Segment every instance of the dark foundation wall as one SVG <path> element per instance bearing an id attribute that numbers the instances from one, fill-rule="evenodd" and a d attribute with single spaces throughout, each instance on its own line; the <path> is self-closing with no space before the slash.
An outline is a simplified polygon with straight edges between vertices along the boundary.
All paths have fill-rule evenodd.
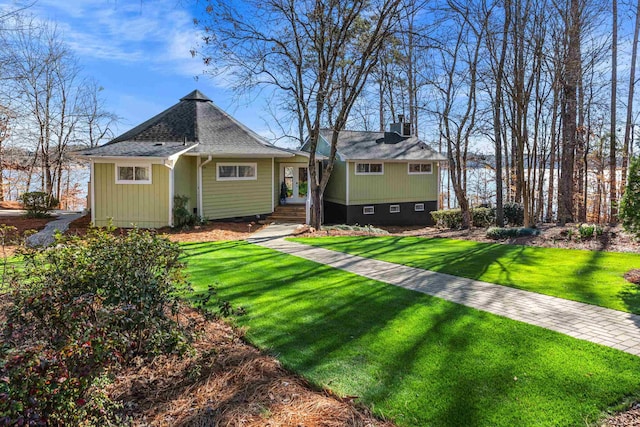
<path id="1" fill-rule="evenodd" d="M 393 203 L 373 204 L 346 206 L 345 205 L 324 201 L 324 222 L 328 224 L 333 223 L 338 223 L 366 225 L 433 225 L 434 222 L 430 214 L 431 211 L 437 210 L 437 201 L 419 201 L 403 203 Z M 373 207 L 374 214 L 364 214 L 364 207 Z M 424 211 L 415 211 L 415 204 L 424 204 Z M 391 206 L 395 206 L 399 207 L 399 212 L 395 213 L 391 213 Z"/>

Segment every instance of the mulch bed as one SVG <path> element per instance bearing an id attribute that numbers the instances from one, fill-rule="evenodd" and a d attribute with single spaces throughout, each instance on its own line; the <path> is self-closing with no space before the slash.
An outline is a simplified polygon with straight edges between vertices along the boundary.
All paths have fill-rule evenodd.
<path id="1" fill-rule="evenodd" d="M 208 222 L 202 225 L 192 227 L 188 229 L 174 229 L 167 227 L 159 229 L 156 232 L 168 235 L 169 239 L 173 241 L 188 242 L 199 242 L 229 240 L 240 240 L 245 239 L 255 232 L 266 226 L 253 222 Z M 86 215 L 70 223 L 67 233 L 73 235 L 84 235 L 91 223 L 91 219 L 90 215 Z M 117 229 L 116 232 L 125 232 L 127 229 Z"/>
<path id="2" fill-rule="evenodd" d="M 349 399 L 340 399 L 324 391 L 315 390 L 303 379 L 285 370 L 275 358 L 264 354 L 243 341 L 241 332 L 220 321 L 207 321 L 196 310 L 184 307 L 182 311 L 182 323 L 188 322 L 198 338 L 195 344 L 196 354 L 190 357 L 166 356 L 158 357 L 151 362 L 119 372 L 116 381 L 106 389 L 110 396 L 122 402 L 136 425 L 173 426 L 332 426 L 393 427 L 391 423 L 374 418 L 366 409 L 358 407 Z"/>

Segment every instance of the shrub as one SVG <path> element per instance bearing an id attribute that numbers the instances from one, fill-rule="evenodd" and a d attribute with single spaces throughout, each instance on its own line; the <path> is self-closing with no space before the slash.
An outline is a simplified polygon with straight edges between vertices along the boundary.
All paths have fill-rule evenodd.
<path id="1" fill-rule="evenodd" d="M 445 210 L 432 211 L 431 215 L 434 220 L 437 227 L 455 229 L 462 227 L 462 214 L 460 209 L 451 209 Z"/>
<path id="2" fill-rule="evenodd" d="M 26 211 L 26 216 L 30 218 L 41 218 L 48 217 L 51 210 L 60 203 L 56 198 L 44 192 L 25 192 L 19 197 Z"/>
<path id="3" fill-rule="evenodd" d="M 10 277 L 12 307 L 8 311 L 3 344 L 0 348 L 0 398 L 3 409 L 0 424 L 34 424 L 75 425 L 94 416 L 106 418 L 105 400 L 98 401 L 91 385 L 111 363 L 127 363 L 138 357 L 150 357 L 163 352 L 180 352 L 188 349 L 188 339 L 170 315 L 177 312 L 177 291 L 189 287 L 182 274 L 181 250 L 177 244 L 146 231 L 133 230 L 126 234 L 117 236 L 106 230 L 92 229 L 84 239 L 75 236 L 64 241 L 59 235 L 56 247 L 41 249 L 24 249 L 24 266 Z"/>
<path id="4" fill-rule="evenodd" d="M 173 217 L 174 223 L 174 227 L 185 228 L 193 226 L 201 222 L 198 216 L 193 214 L 188 210 L 187 205 L 189 200 L 189 196 L 185 196 L 176 195 L 174 198 Z"/>
<path id="5" fill-rule="evenodd" d="M 521 204 L 514 202 L 506 202 L 503 206 L 504 218 L 507 224 L 514 226 L 521 226 L 524 222 L 524 208 Z"/>
<path id="6" fill-rule="evenodd" d="M 495 224 L 496 217 L 494 208 L 482 207 L 479 207 L 471 209 L 472 219 L 473 225 L 479 227 L 488 227 Z"/>
<path id="7" fill-rule="evenodd" d="M 601 236 L 603 233 L 603 228 L 596 224 L 585 224 L 587 223 L 578 225 L 578 232 L 581 239 L 590 239 L 596 236 Z"/>
<path id="8" fill-rule="evenodd" d="M 635 156 L 631 161 L 629 169 L 627 182 L 625 190 L 619 204 L 619 217 L 625 230 L 633 234 L 640 239 L 640 157 Z"/>
<path id="9" fill-rule="evenodd" d="M 432 211 L 431 215 L 434 220 L 437 227 L 455 229 L 462 228 L 462 213 L 460 209 L 451 209 L 447 210 Z M 470 209 L 473 226 L 484 227 L 488 227 L 495 223 L 495 209 L 483 207 L 479 207 Z"/>
<path id="10" fill-rule="evenodd" d="M 526 228 L 522 227 L 514 228 L 492 227 L 487 230 L 486 236 L 491 239 L 500 240 L 510 238 L 520 237 L 527 236 L 536 236 L 540 234 L 540 230 L 533 228 Z"/>

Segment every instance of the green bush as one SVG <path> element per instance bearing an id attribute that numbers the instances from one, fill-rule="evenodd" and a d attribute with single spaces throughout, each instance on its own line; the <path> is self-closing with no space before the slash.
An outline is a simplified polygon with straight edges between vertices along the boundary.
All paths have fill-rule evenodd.
<path id="1" fill-rule="evenodd" d="M 50 211 L 58 205 L 59 201 L 54 197 L 44 192 L 36 192 L 28 192 L 24 193 L 19 197 L 26 211 L 26 216 L 30 218 L 42 218 L 50 216 Z"/>
<path id="2" fill-rule="evenodd" d="M 631 161 L 629 169 L 627 182 L 625 190 L 619 204 L 619 217 L 625 230 L 633 234 L 640 239 L 640 157 L 635 156 Z"/>
<path id="3" fill-rule="evenodd" d="M 578 226 L 578 232 L 582 240 L 594 238 L 592 237 L 596 236 L 601 236 L 603 233 L 603 228 L 596 224 L 587 224 L 585 223 Z"/>
<path id="4" fill-rule="evenodd" d="M 524 208 L 521 204 L 514 202 L 506 202 L 503 206 L 504 218 L 505 222 L 510 225 L 515 226 L 519 226 L 523 225 L 524 221 Z"/>
<path id="5" fill-rule="evenodd" d="M 496 219 L 495 212 L 495 208 L 481 207 L 471 209 L 472 219 L 473 225 L 479 227 L 488 227 L 494 225 Z"/>
<path id="6" fill-rule="evenodd" d="M 462 227 L 462 214 L 460 209 L 450 209 L 448 210 L 431 211 L 431 215 L 437 227 L 454 229 L 458 229 Z M 484 227 L 488 227 L 495 223 L 495 209 L 483 207 L 479 207 L 470 209 L 473 226 Z"/>
<path id="7" fill-rule="evenodd" d="M 106 230 L 92 229 L 85 238 L 73 237 L 65 240 L 59 236 L 57 246 L 46 249 L 24 249 L 24 266 L 9 277 L 12 291 L 9 295 L 11 304 L 3 330 L 3 343 L 0 349 L 0 399 L 2 406 L 0 424 L 76 425 L 96 417 L 108 418 L 108 401 L 97 399 L 92 385 L 111 364 L 126 364 L 135 358 L 149 358 L 160 353 L 184 351 L 188 349 L 188 338 L 171 316 L 177 313 L 177 291 L 189 287 L 182 274 L 181 250 L 177 244 L 146 231 L 133 230 L 126 234 L 116 235 Z"/>
<path id="8" fill-rule="evenodd" d="M 511 238 L 527 236 L 536 236 L 540 234 L 540 230 L 533 228 L 516 227 L 512 228 L 496 227 L 492 227 L 487 230 L 486 236 L 491 239 L 500 240 Z"/>
<path id="9" fill-rule="evenodd" d="M 436 226 L 443 228 L 457 229 L 462 227 L 462 214 L 460 209 L 451 209 L 447 210 L 442 210 L 434 211 L 430 212 Z"/>
<path id="10" fill-rule="evenodd" d="M 194 226 L 201 222 L 199 217 L 190 212 L 187 207 L 187 205 L 190 197 L 186 196 L 176 195 L 174 198 L 173 217 L 174 223 L 174 227 L 181 228 L 186 228 Z"/>

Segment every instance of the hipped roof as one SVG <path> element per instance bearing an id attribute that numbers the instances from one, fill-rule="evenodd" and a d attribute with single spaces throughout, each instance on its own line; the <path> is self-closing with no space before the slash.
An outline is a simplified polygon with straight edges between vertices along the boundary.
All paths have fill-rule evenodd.
<path id="1" fill-rule="evenodd" d="M 291 153 L 276 147 L 232 117 L 217 106 L 205 95 L 197 89 L 182 98 L 176 104 L 102 146 L 82 151 L 82 155 L 90 157 L 96 156 L 113 157 L 168 157 L 185 150 L 190 155 L 209 155 L 217 157 L 292 157 Z"/>

